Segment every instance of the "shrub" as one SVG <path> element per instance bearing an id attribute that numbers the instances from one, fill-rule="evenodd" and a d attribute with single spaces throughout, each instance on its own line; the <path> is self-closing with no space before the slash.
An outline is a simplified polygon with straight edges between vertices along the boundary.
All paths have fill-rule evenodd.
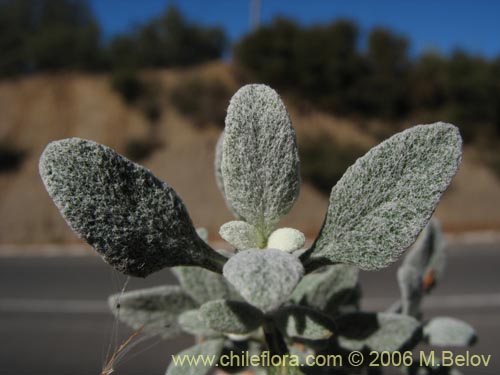
<path id="1" fill-rule="evenodd" d="M 355 162 L 357 158 L 363 155 L 367 150 L 360 146 L 353 144 L 345 144 L 340 142 L 336 142 L 331 136 L 325 134 L 317 137 L 308 139 L 300 146 L 301 162 L 301 172 L 303 179 L 309 181 L 324 194 L 329 194 L 331 189 L 342 176 L 347 168 Z"/>
<path id="2" fill-rule="evenodd" d="M 138 139 L 128 140 L 125 146 L 125 155 L 129 158 L 134 161 L 140 161 L 148 158 L 160 145 L 155 141 Z"/>
<path id="3" fill-rule="evenodd" d="M 23 160 L 26 153 L 6 143 L 1 142 L 0 145 L 0 173 L 14 170 L 19 167 Z"/>
<path id="4" fill-rule="evenodd" d="M 0 35 L 0 45 L 3 51 L 0 57 L 0 75 L 8 75 L 28 73 L 35 71 L 49 71 L 73 69 L 96 70 L 104 67 L 104 58 L 102 49 L 100 45 L 100 29 L 92 13 L 87 1 L 79 0 L 2 0 L 0 4 L 0 24 L 2 28 Z"/>
<path id="5" fill-rule="evenodd" d="M 40 174 L 49 194 L 73 230 L 93 246 L 108 264 L 126 275 L 145 277 L 166 267 L 171 267 L 181 286 L 163 286 L 110 296 L 109 305 L 117 318 L 137 330 L 131 339 L 141 333 L 171 338 L 183 332 L 194 335 L 198 342 L 179 356 L 208 356 L 217 360 L 226 352 L 246 356 L 241 350 L 257 354 L 267 350 L 281 362 L 289 352 L 288 361 L 282 365 L 266 365 L 270 374 L 298 374 L 312 369 L 299 364 L 305 355 L 337 353 L 345 359 L 350 351 L 394 352 L 414 348 L 422 339 L 433 345 L 468 346 L 475 340 L 475 332 L 466 322 L 444 317 L 421 320 L 420 302 L 441 277 L 444 261 L 443 243 L 438 224 L 429 219 L 457 170 L 461 159 L 461 136 L 453 125 L 442 123 L 416 126 L 393 136 L 372 149 L 350 167 L 331 191 L 330 202 L 322 229 L 311 247 L 304 248 L 306 238 L 298 229 L 278 227 L 279 220 L 292 208 L 300 190 L 299 158 L 295 135 L 285 107 L 277 93 L 265 85 L 249 85 L 240 89 L 230 101 L 224 132 L 216 153 L 215 169 L 219 186 L 236 219 L 221 226 L 219 235 L 234 247 L 234 252 L 215 250 L 207 243 L 206 232 L 195 229 L 185 207 L 175 191 L 148 171 L 105 146 L 86 140 L 74 138 L 55 141 L 47 146 L 40 159 Z M 358 279 L 358 270 L 378 270 L 391 264 L 412 244 L 423 229 L 423 233 L 405 258 L 398 272 L 402 299 L 387 312 L 365 312 L 360 310 Z M 177 366 L 173 361 L 166 372 L 170 375 L 205 375 L 212 366 Z M 216 366 L 229 371 L 245 370 L 246 365 L 229 368 L 221 361 Z M 331 370 L 349 372 L 353 370 L 346 365 Z M 112 361 L 107 367 L 109 373 L 117 363 Z M 412 363 L 404 363 L 411 371 Z"/>
<path id="6" fill-rule="evenodd" d="M 144 93 L 145 89 L 143 84 L 138 76 L 137 72 L 133 70 L 119 70 L 114 72 L 113 73 L 111 79 L 112 88 L 118 92 L 127 104 L 132 104 Z"/>
<path id="7" fill-rule="evenodd" d="M 170 95 L 170 99 L 173 105 L 183 114 L 187 116 L 194 122 L 195 126 L 202 127 L 211 124 L 223 127 L 226 112 L 225 108 L 230 97 L 230 93 L 227 87 L 222 83 L 214 79 L 205 80 L 200 78 L 192 78 L 179 84 L 173 88 Z"/>
<path id="8" fill-rule="evenodd" d="M 112 65 L 116 68 L 128 67 L 132 65 L 138 68 L 161 68 L 179 66 L 189 66 L 221 58 L 226 46 L 226 37 L 224 31 L 218 27 L 202 26 L 188 22 L 176 7 L 170 6 L 164 13 L 137 27 L 131 33 L 119 35 L 111 42 L 109 52 Z"/>

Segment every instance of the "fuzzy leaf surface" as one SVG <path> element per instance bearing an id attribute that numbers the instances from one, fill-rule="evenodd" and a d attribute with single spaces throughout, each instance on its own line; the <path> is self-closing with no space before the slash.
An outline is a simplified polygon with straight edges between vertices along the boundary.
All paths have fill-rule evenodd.
<path id="1" fill-rule="evenodd" d="M 223 177 L 222 170 L 223 145 L 224 139 L 224 130 L 220 135 L 218 140 L 216 144 L 214 165 L 215 171 L 215 177 L 217 185 L 222 195 L 229 210 L 236 218 L 241 219 L 241 218 L 235 211 L 229 202 L 226 196 Z"/>
<path id="2" fill-rule="evenodd" d="M 305 275 L 297 286 L 292 295 L 292 300 L 298 304 L 312 307 L 329 314 L 334 314 L 340 305 L 348 299 L 351 294 L 355 293 L 358 281 L 359 270 L 355 266 L 340 264 L 328 266 L 326 270 L 316 272 Z"/>
<path id="3" fill-rule="evenodd" d="M 234 334 L 245 334 L 253 331 L 261 325 L 264 316 L 258 309 L 244 302 L 223 300 L 209 301 L 200 307 L 200 316 L 205 323 L 212 329 L 218 332 Z"/>
<path id="4" fill-rule="evenodd" d="M 291 294 L 303 275 L 304 270 L 302 264 L 294 255 L 276 249 L 258 250 L 254 249 L 241 252 L 230 258 L 224 266 L 223 273 L 227 280 L 232 284 L 245 300 L 262 311 L 267 312 L 274 310 L 288 300 Z"/>
<path id="5" fill-rule="evenodd" d="M 431 345 L 440 346 L 468 346 L 474 343 L 476 339 L 476 333 L 473 327 L 472 327 L 467 323 L 454 318 L 444 317 L 437 317 L 430 320 L 424 327 L 424 337 Z"/>
<path id="6" fill-rule="evenodd" d="M 289 212 L 298 195 L 300 187 L 299 160 L 295 134 L 286 109 L 278 94 L 268 86 L 257 84 L 243 86 L 235 94 L 229 103 L 224 134 L 222 164 L 222 171 L 225 193 L 230 204 L 239 216 L 259 229 L 266 238 L 270 234 L 281 217 Z"/>
<path id="7" fill-rule="evenodd" d="M 222 166 L 223 148 L 224 136 L 224 132 L 222 132 L 219 137 L 215 149 L 215 157 L 214 161 L 215 175 L 217 185 L 221 192 L 225 199 L 225 193 L 224 182 L 222 172 Z"/>
<path id="8" fill-rule="evenodd" d="M 178 315 L 186 311 L 196 307 L 196 303 L 177 286 L 163 286 L 146 289 L 138 290 L 110 296 L 108 302 L 111 310 L 118 319 L 124 323 L 135 329 L 143 328 L 144 332 L 155 335 L 160 335 L 164 338 L 172 337 L 180 333 L 181 329 L 178 323 Z"/>
<path id="9" fill-rule="evenodd" d="M 293 228 L 280 228 L 271 233 L 268 239 L 267 248 L 272 248 L 277 249 L 288 252 L 292 252 L 300 249 L 304 246 L 305 242 L 305 235 L 301 232 Z"/>
<path id="10" fill-rule="evenodd" d="M 312 264 L 343 263 L 354 264 L 365 270 L 376 270 L 387 266 L 393 262 L 413 243 L 432 215 L 442 195 L 450 183 L 460 164 L 462 142 L 458 129 L 453 125 L 442 123 L 436 123 L 431 125 L 419 125 L 397 134 L 373 148 L 350 167 L 331 191 L 329 208 L 321 231 L 312 248 L 304 254 L 303 260 Z"/>
<path id="11" fill-rule="evenodd" d="M 245 250 L 265 247 L 264 246 L 264 241 L 262 235 L 254 226 L 243 221 L 231 221 L 222 225 L 219 231 L 220 236 L 231 245 L 238 250 Z"/>
<path id="12" fill-rule="evenodd" d="M 172 271 L 178 280 L 183 290 L 197 302 L 201 305 L 211 300 L 224 299 L 241 299 L 241 297 L 227 280 L 220 274 L 198 267 L 191 267 L 184 266 L 172 268 Z"/>
<path id="13" fill-rule="evenodd" d="M 165 267 L 180 265 L 197 265 L 220 271 L 222 261 L 221 256 L 214 251 L 199 238 L 183 203 L 172 188 L 158 179 L 148 170 L 123 157 L 108 147 L 90 141 L 77 138 L 71 138 L 52 142 L 45 149 L 40 159 L 39 170 L 47 191 L 71 228 L 82 238 L 95 248 L 105 261 L 122 273 L 133 276 L 144 277 Z"/>
<path id="14" fill-rule="evenodd" d="M 220 336 L 220 334 L 207 326 L 205 322 L 201 319 L 199 309 L 194 309 L 192 310 L 186 311 L 179 315 L 178 322 L 180 326 L 183 331 L 195 336 Z"/>
<path id="15" fill-rule="evenodd" d="M 338 318 L 336 322 L 338 329 L 338 340 L 341 347 L 348 350 L 372 350 L 380 352 L 385 351 L 391 352 L 405 349 L 418 341 L 421 336 L 421 323 L 412 317 L 397 314 L 383 313 L 369 313 L 359 312 L 344 315 Z"/>
<path id="16" fill-rule="evenodd" d="M 334 323 L 326 316 L 310 308 L 301 306 L 288 306 L 281 309 L 275 314 L 274 318 L 278 328 L 282 333 L 284 335 L 291 338 L 296 338 L 310 340 L 325 340 L 332 336 L 334 329 Z"/>

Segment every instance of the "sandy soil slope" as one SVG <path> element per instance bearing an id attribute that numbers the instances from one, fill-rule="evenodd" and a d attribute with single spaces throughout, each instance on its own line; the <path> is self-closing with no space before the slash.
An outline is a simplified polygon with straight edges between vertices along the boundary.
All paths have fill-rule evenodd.
<path id="1" fill-rule="evenodd" d="M 65 224 L 44 189 L 37 172 L 38 159 L 45 145 L 52 140 L 74 136 L 95 140 L 123 152 L 127 141 L 147 136 L 151 126 L 139 110 L 125 105 L 117 94 L 111 90 L 108 77 L 66 74 L 54 76 L 40 76 L 0 82 L 0 140 L 26 151 L 27 155 L 22 164 L 16 171 L 0 174 L 0 243 L 28 243 L 71 242 L 78 241 Z M 221 128 L 212 125 L 199 130 L 165 100 L 165 108 L 156 128 L 158 138 L 162 144 L 143 164 L 175 188 L 186 204 L 196 225 L 207 227 L 215 240 L 219 226 L 231 217 L 216 186 L 213 171 L 214 146 Z M 452 186 L 445 196 L 437 212 L 448 230 L 486 229 L 500 230 L 500 181 L 484 166 L 475 162 L 471 152 L 466 150 L 463 165 Z M 299 141 L 319 131 L 331 133 L 340 141 L 353 142 L 369 147 L 375 142 L 351 123 L 323 113 L 300 111 L 291 106 L 290 113 L 296 129 Z M 283 220 L 283 225 L 299 228 L 311 236 L 319 230 L 327 207 L 327 199 L 310 185 L 304 182 L 299 200 L 289 216 Z M 231 67 L 218 63 L 187 71 L 147 72 L 168 90 L 175 83 L 190 76 L 208 74 L 223 82 L 233 91 L 239 86 Z"/>

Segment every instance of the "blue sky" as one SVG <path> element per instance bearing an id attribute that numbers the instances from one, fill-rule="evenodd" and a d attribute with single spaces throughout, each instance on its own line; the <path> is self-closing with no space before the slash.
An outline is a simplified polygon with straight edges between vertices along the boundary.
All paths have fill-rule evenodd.
<path id="1" fill-rule="evenodd" d="M 384 26 L 408 37 L 412 43 L 412 53 L 417 53 L 428 48 L 437 49 L 445 53 L 459 47 L 475 53 L 491 57 L 500 56 L 500 1 L 490 0 L 365 0 L 262 0 L 261 17 L 263 23 L 269 22 L 278 15 L 284 15 L 292 18 L 305 25 L 328 22 L 340 18 L 348 18 L 358 22 L 363 37 L 373 26 Z M 92 7 L 102 25 L 105 36 L 109 37 L 147 20 L 151 17 L 159 14 L 170 4 L 176 4 L 190 20 L 204 24 L 222 26 L 233 41 L 250 30 L 249 13 L 251 0 L 91 0 Z"/>

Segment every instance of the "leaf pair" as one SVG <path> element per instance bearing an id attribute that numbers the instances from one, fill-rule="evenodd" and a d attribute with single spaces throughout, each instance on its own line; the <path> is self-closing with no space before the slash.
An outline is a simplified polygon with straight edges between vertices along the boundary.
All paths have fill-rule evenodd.
<path id="1" fill-rule="evenodd" d="M 76 138 L 71 138 L 50 143 L 43 152 L 39 166 L 41 176 L 48 192 L 70 227 L 82 238 L 95 248 L 105 261 L 119 271 L 128 275 L 144 277 L 165 267 L 181 265 L 195 265 L 219 272 L 226 259 L 213 250 L 198 236 L 184 205 L 173 189 L 165 183 L 157 179 L 151 172 L 123 157 L 107 147 L 94 142 Z"/>

